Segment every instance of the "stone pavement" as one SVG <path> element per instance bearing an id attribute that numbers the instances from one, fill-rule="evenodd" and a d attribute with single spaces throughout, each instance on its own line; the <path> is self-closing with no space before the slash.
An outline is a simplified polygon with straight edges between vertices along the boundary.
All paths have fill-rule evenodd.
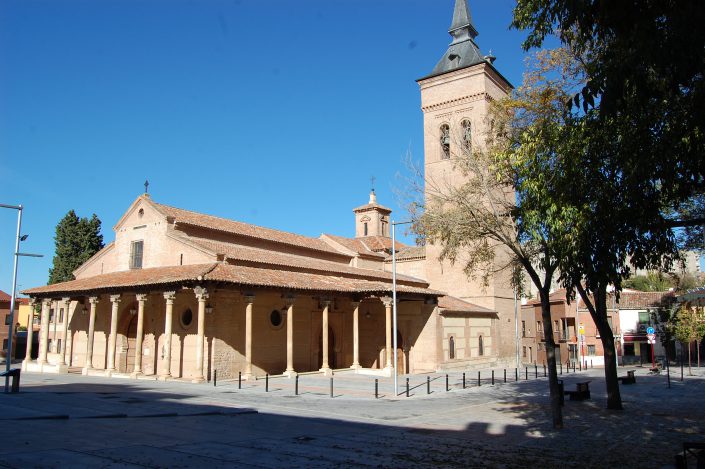
<path id="1" fill-rule="evenodd" d="M 602 368 L 561 375 L 569 390 L 578 381 L 591 380 L 592 400 L 579 402 L 565 401 L 563 431 L 551 430 L 546 379 L 523 374 L 517 383 L 512 369 L 505 385 L 502 371 L 497 369 L 495 386 L 489 385 L 489 372 L 483 372 L 482 386 L 477 387 L 477 372 L 466 374 L 466 389 L 462 389 L 462 375 L 456 372 L 449 377 L 450 392 L 445 391 L 445 374 L 433 374 L 431 394 L 426 393 L 426 376 L 411 376 L 411 397 L 405 398 L 405 376 L 399 379 L 401 395 L 394 398 L 392 380 L 379 378 L 380 399 L 374 399 L 374 377 L 341 373 L 334 377 L 334 398 L 330 398 L 330 380 L 313 374 L 299 377 L 299 396 L 294 396 L 294 379 L 272 378 L 266 393 L 264 381 L 244 382 L 241 390 L 234 381 L 195 385 L 179 381 L 164 382 L 65 375 L 22 374 L 22 393 L 0 395 L 0 442 L 0 467 L 302 467 L 614 467 L 673 467 L 674 455 L 681 450 L 683 441 L 705 441 L 705 370 L 696 370 L 682 382 L 674 375 L 669 390 L 665 375 L 649 376 L 646 368 L 637 368 L 637 384 L 621 387 L 625 410 L 607 411 Z"/>

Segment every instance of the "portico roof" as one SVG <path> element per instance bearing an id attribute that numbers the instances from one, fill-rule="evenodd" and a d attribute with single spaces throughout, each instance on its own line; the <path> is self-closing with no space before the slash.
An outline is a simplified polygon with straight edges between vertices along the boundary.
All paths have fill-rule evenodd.
<path id="1" fill-rule="evenodd" d="M 35 297 L 50 297 L 83 295 L 122 291 L 143 291 L 151 287 L 168 288 L 194 284 L 198 282 L 217 282 L 244 288 L 269 288 L 326 293 L 371 294 L 390 295 L 392 288 L 391 282 L 312 273 L 217 263 L 140 269 L 111 273 L 29 289 L 22 293 Z M 443 293 L 420 286 L 397 285 L 397 292 L 428 297 L 437 297 Z"/>

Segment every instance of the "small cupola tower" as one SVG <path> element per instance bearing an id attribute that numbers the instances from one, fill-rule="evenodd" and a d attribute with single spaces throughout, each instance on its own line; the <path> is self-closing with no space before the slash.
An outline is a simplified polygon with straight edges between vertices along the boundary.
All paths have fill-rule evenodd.
<path id="1" fill-rule="evenodd" d="M 389 217 L 391 213 L 391 209 L 378 204 L 374 188 L 370 193 L 369 202 L 365 205 L 360 206 L 354 209 L 356 227 L 355 234 L 356 238 L 372 236 L 390 237 L 389 226 Z"/>

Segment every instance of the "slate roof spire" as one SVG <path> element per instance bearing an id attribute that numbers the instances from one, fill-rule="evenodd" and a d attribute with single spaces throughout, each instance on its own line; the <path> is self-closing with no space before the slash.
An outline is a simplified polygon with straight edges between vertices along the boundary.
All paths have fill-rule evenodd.
<path id="1" fill-rule="evenodd" d="M 454 38 L 453 43 L 461 42 L 468 39 L 473 39 L 479 34 L 472 23 L 472 18 L 470 10 L 466 0 L 456 0 L 452 23 L 448 33 Z"/>
<path id="2" fill-rule="evenodd" d="M 472 22 L 472 16 L 467 1 L 469 0 L 456 0 L 454 10 L 453 17 L 449 32 L 453 39 L 448 49 L 444 55 L 434 68 L 432 72 L 429 76 L 434 76 L 458 69 L 481 63 L 488 61 L 481 53 L 475 41 L 478 33 Z"/>

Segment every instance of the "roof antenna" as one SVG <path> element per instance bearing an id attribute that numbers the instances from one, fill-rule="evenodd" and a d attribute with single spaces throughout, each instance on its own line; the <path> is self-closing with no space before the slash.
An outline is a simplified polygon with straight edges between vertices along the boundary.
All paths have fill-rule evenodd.
<path id="1" fill-rule="evenodd" d="M 149 181 L 147 180 L 145 180 L 144 184 L 145 190 L 145 194 L 148 194 Z"/>

